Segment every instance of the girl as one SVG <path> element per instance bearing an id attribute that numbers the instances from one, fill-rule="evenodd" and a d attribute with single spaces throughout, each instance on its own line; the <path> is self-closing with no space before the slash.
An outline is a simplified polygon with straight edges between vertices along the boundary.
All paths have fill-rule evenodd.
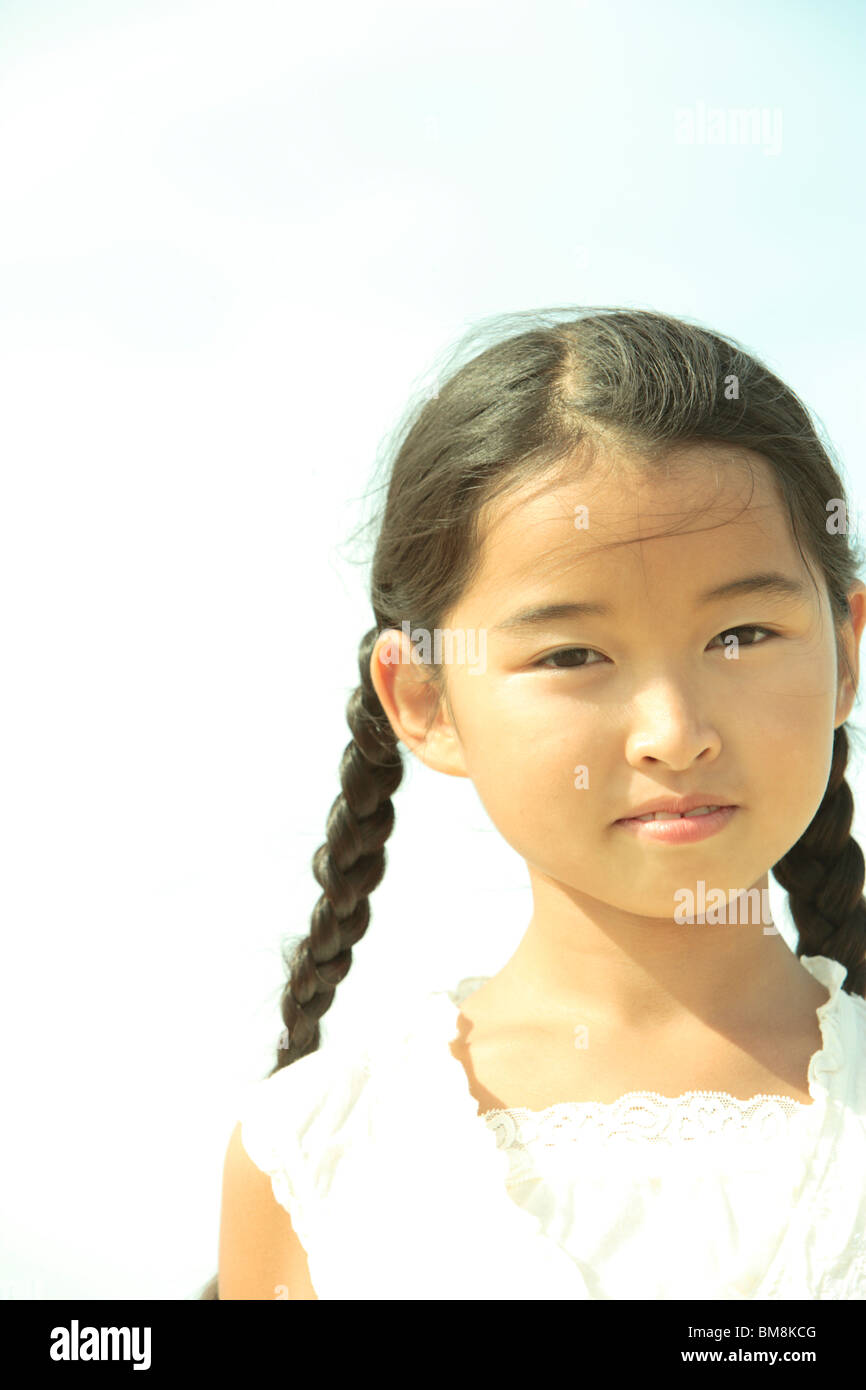
<path id="1" fill-rule="evenodd" d="M 225 1158 L 219 1270 L 202 1297 L 317 1299 L 846 1299 L 866 1297 L 866 929 L 863 853 L 853 838 L 846 723 L 856 696 L 866 591 L 847 532 L 844 486 L 800 399 L 735 341 L 660 313 L 607 309 L 552 311 L 474 355 L 411 415 L 394 460 L 372 570 L 373 625 L 362 640 L 338 795 L 312 869 L 323 890 L 308 935 L 293 953 L 282 998 L 283 1038 L 269 1077 L 254 1083 Z M 534 912 L 518 949 L 498 973 L 397 1005 L 355 1041 L 319 1049 L 319 1025 L 369 923 L 369 896 L 382 877 L 402 767 L 400 742 L 430 767 L 472 781 L 493 823 L 528 865 Z M 768 871 L 787 892 L 797 943 L 792 950 L 767 913 Z"/>

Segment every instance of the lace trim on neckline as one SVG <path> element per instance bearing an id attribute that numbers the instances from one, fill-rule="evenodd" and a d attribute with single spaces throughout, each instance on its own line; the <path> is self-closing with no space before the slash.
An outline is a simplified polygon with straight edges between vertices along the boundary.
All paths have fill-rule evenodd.
<path id="1" fill-rule="evenodd" d="M 746 1099 L 737 1098 L 727 1091 L 688 1090 L 676 1096 L 669 1096 L 653 1091 L 632 1089 L 610 1102 L 585 1101 L 571 1102 L 558 1102 L 540 1109 L 519 1106 L 511 1107 L 496 1107 L 479 1114 L 480 1119 L 507 1114 L 523 1117 L 530 1116 L 546 1116 L 563 1112 L 589 1115 L 593 1117 L 618 1116 L 633 1110 L 644 1109 L 687 1111 L 706 1113 L 709 1108 L 736 1111 L 743 1115 L 757 1106 L 766 1110 L 768 1103 L 787 1113 L 814 1109 L 815 1101 L 801 1102 L 792 1097 L 774 1093 L 757 1093 Z"/>
<path id="2" fill-rule="evenodd" d="M 525 1107 L 495 1108 L 476 1116 L 496 1133 L 498 1148 L 524 1148 L 531 1143 L 553 1148 L 565 1140 L 583 1139 L 590 1136 L 607 1141 L 649 1140 L 662 1145 L 720 1136 L 751 1135 L 763 1141 L 788 1132 L 792 1123 L 821 1110 L 818 1102 L 802 1103 L 791 1097 L 761 1093 L 742 1101 L 729 1093 L 692 1090 L 673 1098 L 649 1091 L 632 1091 L 611 1102 L 562 1102 L 537 1111 Z"/>

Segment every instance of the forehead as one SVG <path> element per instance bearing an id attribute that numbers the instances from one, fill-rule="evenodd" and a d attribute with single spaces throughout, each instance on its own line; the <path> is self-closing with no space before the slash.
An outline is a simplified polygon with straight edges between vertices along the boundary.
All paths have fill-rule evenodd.
<path id="1" fill-rule="evenodd" d="M 713 443 L 681 448 L 656 459 L 608 450 L 588 465 L 565 466 L 519 486 L 487 504 L 480 517 L 479 534 L 482 556 L 477 588 L 500 588 L 507 582 L 555 578 L 581 567 L 603 576 L 626 573 L 634 566 L 663 569 L 675 556 L 678 563 L 699 562 L 705 570 L 715 555 L 720 563 L 755 553 L 758 546 L 763 561 L 772 557 L 800 572 L 802 565 L 785 505 L 767 461 L 754 452 Z"/>

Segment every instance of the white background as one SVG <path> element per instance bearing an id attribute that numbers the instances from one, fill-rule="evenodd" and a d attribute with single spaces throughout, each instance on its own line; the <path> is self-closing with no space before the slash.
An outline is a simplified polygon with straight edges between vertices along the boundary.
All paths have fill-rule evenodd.
<path id="1" fill-rule="evenodd" d="M 447 348 L 482 317 L 551 305 L 626 305 L 685 315 L 739 339 L 789 382 L 818 417 L 842 461 L 855 508 L 865 480 L 862 93 L 865 12 L 859 3 L 582 3 L 557 0 L 295 4 L 20 0 L 0 7 L 0 619 L 2 623 L 2 930 L 3 1148 L 0 1295 L 190 1298 L 216 1269 L 221 1162 L 243 1088 L 269 1070 L 280 1029 L 281 942 L 305 934 L 319 889 L 309 868 L 335 794 L 360 637 L 371 624 L 363 549 L 348 545 L 388 434 Z M 395 800 L 397 819 L 370 927 L 322 1030 L 327 1040 L 401 991 L 495 970 L 514 949 L 531 911 L 524 865 L 495 832 L 469 782 L 435 775 L 412 760 Z M 677 143 L 676 112 L 700 106 L 780 111 L 782 147 Z"/>

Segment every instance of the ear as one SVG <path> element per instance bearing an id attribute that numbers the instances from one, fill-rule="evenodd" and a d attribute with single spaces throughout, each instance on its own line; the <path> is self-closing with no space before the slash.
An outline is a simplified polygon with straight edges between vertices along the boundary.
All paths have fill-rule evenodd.
<path id="1" fill-rule="evenodd" d="M 834 727 L 839 727 L 849 716 L 856 697 L 859 680 L 859 655 L 860 641 L 866 619 L 866 586 L 858 580 L 849 590 L 848 597 L 850 616 L 843 629 L 842 636 L 845 652 L 854 677 L 853 685 L 844 662 L 840 662 L 840 671 L 838 681 L 836 715 Z"/>
<path id="2" fill-rule="evenodd" d="M 462 748 L 453 715 L 439 689 L 431 680 L 431 669 L 422 662 L 405 632 L 388 629 L 380 633 L 371 655 L 370 670 L 373 686 L 396 736 L 423 764 L 448 775 L 468 777 Z"/>

